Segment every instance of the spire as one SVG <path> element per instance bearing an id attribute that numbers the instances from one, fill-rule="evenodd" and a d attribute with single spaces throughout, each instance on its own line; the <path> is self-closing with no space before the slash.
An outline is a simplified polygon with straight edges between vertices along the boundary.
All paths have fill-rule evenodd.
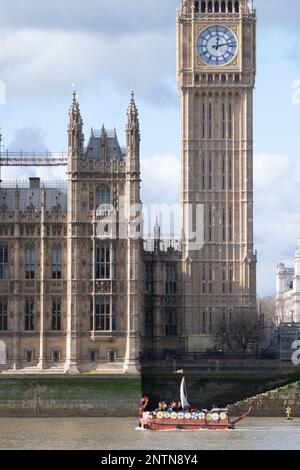
<path id="1" fill-rule="evenodd" d="M 73 93 L 73 97 L 69 113 L 70 121 L 70 126 L 75 125 L 79 126 L 78 125 L 82 127 L 83 123 L 81 116 L 77 93 L 75 89 L 74 89 Z"/>
<path id="2" fill-rule="evenodd" d="M 79 103 L 76 90 L 74 88 L 72 101 L 69 112 L 69 124 L 68 128 L 69 140 L 69 149 L 71 150 L 71 154 L 74 155 L 82 156 L 84 144 L 83 125 L 83 121 L 81 116 Z"/>
<path id="3" fill-rule="evenodd" d="M 134 91 L 131 92 L 131 97 L 127 113 L 128 120 L 126 128 L 127 142 L 127 148 L 131 155 L 139 156 L 140 131 L 139 125 L 138 110 L 135 101 Z"/>
<path id="4" fill-rule="evenodd" d="M 154 239 L 155 240 L 160 240 L 161 235 L 161 231 L 160 226 L 158 220 L 158 216 L 156 216 L 156 221 L 153 229 Z"/>
<path id="5" fill-rule="evenodd" d="M 153 229 L 154 245 L 154 250 L 157 254 L 160 250 L 161 232 L 161 230 L 158 219 L 158 216 L 156 216 L 156 221 Z"/>
<path id="6" fill-rule="evenodd" d="M 106 140 L 107 136 L 107 132 L 105 127 L 103 123 L 101 130 L 101 138 L 102 140 Z"/>
<path id="7" fill-rule="evenodd" d="M 133 90 L 131 93 L 131 98 L 128 110 L 128 117 L 134 118 L 138 120 L 138 112 L 135 101 L 135 96 Z"/>

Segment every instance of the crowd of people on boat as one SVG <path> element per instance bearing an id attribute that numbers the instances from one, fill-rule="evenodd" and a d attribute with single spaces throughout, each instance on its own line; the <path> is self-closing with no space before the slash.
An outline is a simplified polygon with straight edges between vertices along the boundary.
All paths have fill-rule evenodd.
<path id="1" fill-rule="evenodd" d="M 215 412 L 227 411 L 227 409 L 221 409 L 214 406 L 209 412 L 205 407 L 205 405 L 201 405 L 197 408 L 190 407 L 192 406 L 183 407 L 181 401 L 173 401 L 169 403 L 165 401 L 161 401 L 156 409 L 152 412 L 154 416 L 161 412 L 164 413 L 180 413 L 184 412 L 189 413 L 200 413 L 202 412 L 211 414 Z M 142 405 L 140 411 L 142 416 L 143 411 L 147 410 L 149 403 L 149 397 L 143 397 L 141 401 Z"/>
<path id="2" fill-rule="evenodd" d="M 173 401 L 173 402 L 169 404 L 164 401 L 163 401 L 158 404 L 158 408 L 154 411 L 158 412 L 160 411 L 172 413 L 170 412 L 180 412 L 184 410 L 180 401 L 177 402 Z"/>
<path id="3" fill-rule="evenodd" d="M 181 412 L 183 411 L 191 413 L 205 411 L 203 406 L 196 409 L 189 406 L 184 408 L 179 400 L 178 402 L 174 401 L 168 404 L 167 402 L 163 401 L 158 404 L 158 408 L 155 411 L 156 413 L 161 411 L 170 413 L 175 412 Z"/>

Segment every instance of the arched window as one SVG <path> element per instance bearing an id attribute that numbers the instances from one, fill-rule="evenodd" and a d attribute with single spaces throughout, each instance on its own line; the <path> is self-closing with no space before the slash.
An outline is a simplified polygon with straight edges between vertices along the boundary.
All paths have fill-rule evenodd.
<path id="1" fill-rule="evenodd" d="M 96 204 L 97 208 L 102 205 L 109 205 L 111 202 L 111 196 L 109 187 L 105 184 L 102 184 L 98 189 L 96 195 Z"/>
<path id="2" fill-rule="evenodd" d="M 201 6 L 201 12 L 204 13 L 206 12 L 206 1 L 202 1 Z"/>
<path id="3" fill-rule="evenodd" d="M 212 308 L 209 308 L 209 335 L 212 335 Z"/>
<path id="4" fill-rule="evenodd" d="M 224 243 L 226 240 L 226 211 L 224 207 L 222 210 L 222 239 Z"/>
<path id="5" fill-rule="evenodd" d="M 221 6 L 221 12 L 224 13 L 226 12 L 226 2 L 224 1 L 222 1 Z"/>
<path id="6" fill-rule="evenodd" d="M 3 297 L 1 297 L 0 300 L 0 331 L 7 331 L 8 329 L 8 303 L 7 298 Z M 1 361 L 0 359 L 0 363 L 1 365 Z"/>
<path id="7" fill-rule="evenodd" d="M 235 1 L 235 12 L 238 13 L 239 13 L 239 1 Z"/>
<path id="8" fill-rule="evenodd" d="M 25 275 L 26 279 L 35 279 L 35 259 L 36 255 L 35 250 L 35 245 L 31 245 L 26 247 L 25 252 Z"/>
<path id="9" fill-rule="evenodd" d="M 111 254 L 110 245 L 108 241 L 104 241 L 96 245 L 95 252 L 95 279 L 111 279 Z"/>
<path id="10" fill-rule="evenodd" d="M 35 329 L 35 303 L 33 298 L 27 298 L 25 302 L 25 331 L 34 331 Z"/>
<path id="11" fill-rule="evenodd" d="M 165 293 L 168 295 L 175 295 L 177 291 L 177 267 L 175 263 L 171 263 L 166 265 L 165 270 Z"/>
<path id="12" fill-rule="evenodd" d="M 212 105 L 213 104 L 209 103 L 208 110 L 208 138 L 211 139 L 212 139 Z"/>
<path id="13" fill-rule="evenodd" d="M 52 279 L 58 280 L 62 278 L 62 249 L 60 245 L 53 245 L 52 250 Z"/>
<path id="14" fill-rule="evenodd" d="M 233 104 L 229 103 L 228 114 L 228 135 L 229 139 L 232 139 L 232 105 Z"/>
<path id="15" fill-rule="evenodd" d="M 219 1 L 216 1 L 215 4 L 215 13 L 219 13 L 220 8 L 219 7 Z"/>
<path id="16" fill-rule="evenodd" d="M 60 331 L 61 329 L 61 299 L 56 297 L 52 299 L 52 331 Z"/>
<path id="17" fill-rule="evenodd" d="M 225 110 L 225 103 L 222 103 L 222 139 L 225 139 L 226 135 L 226 130 L 225 125 L 226 121 Z M 225 189 L 224 187 L 223 189 Z"/>
<path id="18" fill-rule="evenodd" d="M 226 82 L 226 75 L 224 74 L 222 74 L 221 80 L 222 82 Z"/>
<path id="19" fill-rule="evenodd" d="M 199 13 L 199 1 L 195 1 L 194 7 L 195 9 L 195 13 Z"/>
<path id="20" fill-rule="evenodd" d="M 208 76 L 208 83 L 211 83 L 209 84 L 213 83 L 213 76 L 214 75 L 210 74 Z"/>
<path id="21" fill-rule="evenodd" d="M 233 8 L 232 1 L 229 1 L 228 4 L 228 12 L 231 13 L 233 12 Z"/>
<path id="22" fill-rule="evenodd" d="M 4 244 L 1 244 L 0 247 L 0 279 L 3 280 L 8 279 L 9 277 L 9 252 L 8 245 Z"/>
<path id="23" fill-rule="evenodd" d="M 202 334 L 206 334 L 206 312 L 204 308 L 202 311 Z"/>
<path id="24" fill-rule="evenodd" d="M 176 336 L 177 334 L 177 318 L 176 309 L 172 307 L 167 307 L 165 310 L 165 336 Z"/>
<path id="25" fill-rule="evenodd" d="M 212 1 L 209 1 L 208 4 L 208 13 L 212 13 L 213 9 L 212 5 Z"/>
<path id="26" fill-rule="evenodd" d="M 232 242 L 233 238 L 233 218 L 232 207 L 230 207 L 229 214 L 229 242 Z"/>
<path id="27" fill-rule="evenodd" d="M 206 114 L 205 103 L 203 103 L 202 108 L 202 138 L 205 139 L 205 128 L 206 118 Z"/>
<path id="28" fill-rule="evenodd" d="M 208 160 L 208 189 L 211 190 L 212 190 L 212 160 L 211 155 Z M 211 136 L 210 139 L 212 138 Z M 211 130 L 210 131 L 211 133 Z"/>

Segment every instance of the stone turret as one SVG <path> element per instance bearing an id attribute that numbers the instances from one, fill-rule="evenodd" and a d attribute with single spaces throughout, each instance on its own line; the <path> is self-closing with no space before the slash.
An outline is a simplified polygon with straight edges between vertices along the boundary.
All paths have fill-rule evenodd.
<path id="1" fill-rule="evenodd" d="M 79 103 L 77 97 L 76 91 L 74 91 L 72 103 L 69 112 L 68 138 L 69 162 L 75 158 L 82 158 L 83 154 L 84 145 L 83 122 L 80 111 Z"/>
<path id="2" fill-rule="evenodd" d="M 127 115 L 128 119 L 126 127 L 126 136 L 127 158 L 128 161 L 127 166 L 131 173 L 135 173 L 136 175 L 140 173 L 140 127 L 139 123 L 138 112 L 135 101 L 134 93 L 132 91 L 130 103 L 128 108 Z"/>

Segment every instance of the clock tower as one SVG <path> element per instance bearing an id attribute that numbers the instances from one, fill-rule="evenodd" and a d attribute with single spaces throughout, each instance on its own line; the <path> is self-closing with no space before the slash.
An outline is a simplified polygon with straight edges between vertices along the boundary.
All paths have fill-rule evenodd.
<path id="1" fill-rule="evenodd" d="M 204 350 L 214 344 L 215 330 L 219 322 L 229 322 L 238 315 L 253 316 L 256 311 L 256 254 L 253 247 L 253 93 L 256 69 L 256 14 L 251 0 L 229 1 L 207 1 L 181 0 L 177 21 L 177 74 L 181 103 L 182 174 L 181 179 L 183 231 L 183 270 L 185 274 L 185 328 L 189 351 Z"/>

